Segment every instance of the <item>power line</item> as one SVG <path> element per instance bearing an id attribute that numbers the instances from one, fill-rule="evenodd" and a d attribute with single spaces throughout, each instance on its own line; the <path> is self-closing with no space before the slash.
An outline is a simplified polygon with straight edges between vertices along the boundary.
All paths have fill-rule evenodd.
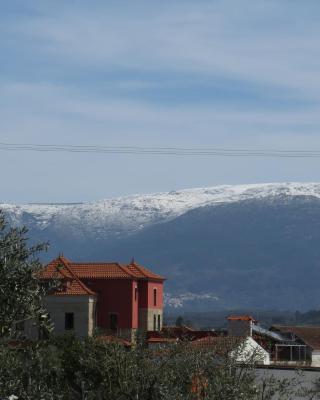
<path id="1" fill-rule="evenodd" d="M 298 150 L 276 149 L 269 149 L 263 148 L 249 149 L 210 147 L 155 147 L 133 146 L 113 146 L 91 145 L 73 145 L 51 144 L 19 143 L 8 143 L 0 142 L 0 151 L 22 151 L 45 152 L 89 153 L 136 155 L 192 156 L 232 157 L 265 157 L 288 158 L 320 158 L 320 150 Z"/>

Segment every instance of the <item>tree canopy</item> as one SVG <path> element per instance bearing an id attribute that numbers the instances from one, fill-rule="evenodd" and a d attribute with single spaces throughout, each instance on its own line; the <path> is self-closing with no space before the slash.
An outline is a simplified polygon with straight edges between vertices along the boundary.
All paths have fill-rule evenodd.
<path id="1" fill-rule="evenodd" d="M 47 245 L 43 243 L 32 246 L 29 245 L 29 240 L 27 235 L 28 231 L 27 227 L 16 228 L 10 227 L 3 214 L 0 210 L 0 339 L 11 337 L 15 337 L 19 331 L 19 326 L 28 320 L 39 321 L 40 325 L 46 324 L 46 313 L 42 306 L 42 299 L 45 294 L 45 288 L 39 283 L 38 274 L 42 266 L 38 258 L 38 253 L 46 249 Z"/>

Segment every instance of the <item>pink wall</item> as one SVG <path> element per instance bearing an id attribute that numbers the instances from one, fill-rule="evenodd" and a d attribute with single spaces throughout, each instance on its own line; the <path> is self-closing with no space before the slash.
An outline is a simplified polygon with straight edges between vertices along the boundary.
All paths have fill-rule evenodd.
<path id="1" fill-rule="evenodd" d="M 163 306 L 163 283 L 161 282 L 140 281 L 138 285 L 139 289 L 139 308 L 162 308 Z M 157 301 L 155 305 L 154 303 L 154 297 L 153 290 L 156 289 L 157 291 Z"/>
<path id="2" fill-rule="evenodd" d="M 118 313 L 118 328 L 123 329 L 133 329 L 138 328 L 138 308 L 163 308 L 163 282 L 138 281 L 127 279 L 81 279 L 91 290 L 97 293 L 97 326 L 106 329 L 110 329 L 110 313 Z M 153 290 L 157 290 L 157 301 L 154 305 L 154 297 Z M 139 288 L 135 297 L 135 288 Z"/>
<path id="3" fill-rule="evenodd" d="M 139 299 L 139 295 L 138 282 L 137 281 L 133 281 L 132 284 L 132 328 L 138 328 L 138 311 Z M 137 288 L 137 291 L 134 289 Z"/>
<path id="4" fill-rule="evenodd" d="M 97 299 L 97 326 L 101 328 L 110 328 L 110 313 L 118 313 L 118 328 L 127 329 L 138 327 L 138 299 L 135 301 L 134 289 L 138 282 L 127 279 L 82 279 L 87 286 L 98 294 Z"/>

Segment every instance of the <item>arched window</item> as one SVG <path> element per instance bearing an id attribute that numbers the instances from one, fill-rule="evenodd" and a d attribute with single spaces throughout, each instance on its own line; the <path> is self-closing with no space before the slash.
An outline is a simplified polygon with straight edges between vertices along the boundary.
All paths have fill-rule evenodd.
<path id="1" fill-rule="evenodd" d="M 138 295 L 138 289 L 139 288 L 135 287 L 134 295 L 135 301 L 137 301 Z"/>
<path id="2" fill-rule="evenodd" d="M 153 301 L 155 307 L 157 304 L 157 290 L 155 287 L 153 290 Z"/>

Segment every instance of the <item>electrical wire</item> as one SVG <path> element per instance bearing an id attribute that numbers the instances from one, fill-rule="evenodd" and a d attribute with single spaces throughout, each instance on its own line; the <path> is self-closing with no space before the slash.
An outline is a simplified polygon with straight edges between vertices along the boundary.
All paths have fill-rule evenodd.
<path id="1" fill-rule="evenodd" d="M 249 149 L 210 147 L 154 147 L 132 146 L 113 146 L 91 145 L 74 145 L 52 144 L 18 143 L 10 143 L 0 142 L 0 151 L 22 151 L 45 152 L 91 153 L 127 155 L 144 155 L 167 156 L 201 156 L 224 157 L 265 157 L 288 158 L 320 158 L 320 150 L 299 150 L 277 149 L 269 149 L 263 148 Z"/>

